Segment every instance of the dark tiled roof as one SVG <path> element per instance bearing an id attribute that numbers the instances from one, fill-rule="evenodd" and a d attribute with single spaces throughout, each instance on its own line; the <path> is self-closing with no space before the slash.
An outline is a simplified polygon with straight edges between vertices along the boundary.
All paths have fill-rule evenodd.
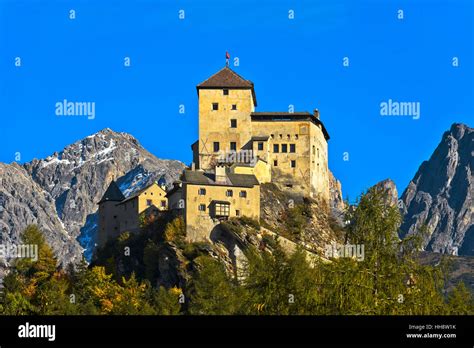
<path id="1" fill-rule="evenodd" d="M 227 173 L 227 181 L 224 183 L 216 183 L 214 174 L 211 174 L 200 171 L 185 170 L 183 177 L 183 182 L 193 184 L 201 185 L 222 186 L 252 187 L 259 184 L 258 180 L 254 175 L 250 174 L 243 174 Z"/>
<path id="2" fill-rule="evenodd" d="M 267 141 L 269 138 L 269 136 L 254 136 L 250 139 L 253 141 Z"/>
<path id="3" fill-rule="evenodd" d="M 309 120 L 318 126 L 321 125 L 321 128 L 326 140 L 331 139 L 324 125 L 319 118 L 315 117 L 314 115 L 308 112 L 292 112 L 294 113 L 286 112 L 251 112 L 251 121 L 294 121 Z"/>
<path id="4" fill-rule="evenodd" d="M 201 171 L 197 171 L 185 170 L 183 173 L 183 181 L 189 183 L 206 185 L 212 183 L 209 178 L 205 175 L 205 173 Z"/>
<path id="5" fill-rule="evenodd" d="M 245 79 L 235 72 L 228 67 L 225 67 L 201 83 L 197 85 L 197 89 L 199 94 L 199 89 L 221 89 L 225 88 L 234 89 L 251 89 L 254 102 L 256 107 L 257 103 L 254 87 L 254 84 L 250 81 Z"/>
<path id="6" fill-rule="evenodd" d="M 103 196 L 99 203 L 100 204 L 107 201 L 118 202 L 119 202 L 125 199 L 125 198 L 115 181 L 112 181 Z"/>
<path id="7" fill-rule="evenodd" d="M 230 205 L 230 202 L 226 201 L 218 200 L 213 200 L 212 199 L 211 204 L 223 204 Z"/>
<path id="8" fill-rule="evenodd" d="M 240 174 L 228 173 L 227 175 L 234 187 L 235 186 L 252 187 L 256 185 L 260 185 L 257 179 L 254 175 L 248 174 Z"/>
<path id="9" fill-rule="evenodd" d="M 212 87 L 217 88 L 231 87 L 238 88 L 253 88 L 253 82 L 246 80 L 239 75 L 228 67 L 225 67 L 213 75 L 203 82 L 197 85 L 198 88 L 208 88 Z"/>

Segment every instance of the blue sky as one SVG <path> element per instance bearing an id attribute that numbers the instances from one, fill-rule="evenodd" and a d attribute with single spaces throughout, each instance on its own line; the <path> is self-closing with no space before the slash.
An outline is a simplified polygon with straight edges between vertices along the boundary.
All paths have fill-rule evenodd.
<path id="1" fill-rule="evenodd" d="M 392 1 L 388 0 L 262 1 L 238 0 L 216 1 L 143 1 L 104 0 L 98 1 L 0 0 L 0 162 L 15 161 L 15 153 L 20 152 L 22 162 L 45 157 L 71 143 L 106 127 L 132 134 L 151 152 L 160 157 L 191 161 L 190 144 L 197 139 L 197 95 L 195 86 L 224 66 L 226 50 L 241 62 L 234 70 L 255 83 L 259 111 L 286 111 L 291 103 L 297 111 L 310 111 L 317 107 L 331 136 L 329 144 L 329 167 L 342 182 L 344 196 L 353 201 L 363 190 L 388 177 L 395 181 L 401 194 L 423 160 L 427 160 L 439 142 L 443 133 L 456 121 L 472 125 L 474 119 L 473 20 L 474 1 L 468 0 L 430 0 Z M 55 103 L 63 100 L 96 102 L 96 116 L 93 121 L 83 117 L 59 117 L 55 115 Z M 380 103 L 389 100 L 420 103 L 420 118 L 380 115 Z M 131 57 L 131 67 L 124 67 L 124 57 Z M 452 67 L 453 56 L 459 58 L 459 67 Z M 343 67 L 343 57 L 349 57 L 349 67 Z M 15 57 L 21 57 L 21 67 L 15 66 Z M 179 104 L 185 105 L 185 114 L 179 114 Z M 185 20 L 179 20 L 179 10 L 184 10 Z M 76 19 L 69 19 L 70 9 L 75 11 Z M 343 152 L 349 152 L 349 161 L 343 161 Z M 403 10 L 403 21 L 397 18 L 399 9 Z M 289 10 L 294 10 L 294 19 L 289 19 Z"/>

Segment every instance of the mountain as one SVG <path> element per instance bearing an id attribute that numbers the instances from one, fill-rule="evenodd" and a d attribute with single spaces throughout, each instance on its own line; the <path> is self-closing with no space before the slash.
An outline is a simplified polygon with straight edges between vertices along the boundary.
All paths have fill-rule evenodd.
<path id="1" fill-rule="evenodd" d="M 115 179 L 126 196 L 163 177 L 169 185 L 178 178 L 185 166 L 180 161 L 159 159 L 144 149 L 134 137 L 128 134 L 115 132 L 109 129 L 105 129 L 74 143 L 44 159 L 36 159 L 22 166 L 15 164 L 8 165 L 2 164 L 0 195 L 3 199 L 3 210 L 0 222 L 2 229 L 2 239 L 14 241 L 28 224 L 37 223 L 44 231 L 47 239 L 57 253 L 61 262 L 66 263 L 80 258 L 84 247 L 86 257 L 91 257 L 97 226 L 97 204 L 107 188 L 111 180 Z"/>
<path id="2" fill-rule="evenodd" d="M 420 229 L 423 225 L 427 226 L 429 234 L 425 241 L 425 250 L 456 255 L 474 255 L 474 228 L 473 213 L 474 209 L 473 198 L 474 181 L 473 177 L 474 133 L 472 128 L 462 124 L 453 124 L 449 131 L 444 133 L 440 143 L 428 161 L 424 161 L 402 195 L 404 219 L 401 227 L 402 233 L 401 237 L 414 233 Z"/>
<path id="3" fill-rule="evenodd" d="M 396 206 L 398 202 L 398 191 L 396 185 L 392 180 L 388 178 L 379 182 L 372 187 L 376 189 L 377 190 L 381 190 L 382 192 L 386 192 L 387 195 L 385 203 L 390 206 Z"/>
<path id="4" fill-rule="evenodd" d="M 31 177 L 25 168 L 15 163 L 11 165 L 0 163 L 0 243 L 3 245 L 18 244 L 21 231 L 29 224 L 36 224 L 40 225 L 45 235 L 46 240 L 55 250 L 60 260 L 75 260 L 82 252 L 82 248 L 72 235 L 68 233 L 64 225 L 57 215 L 54 200 L 49 193 L 43 190 Z M 2 270 L 9 265 L 5 263 L 0 265 L 0 278 L 2 278 Z"/>

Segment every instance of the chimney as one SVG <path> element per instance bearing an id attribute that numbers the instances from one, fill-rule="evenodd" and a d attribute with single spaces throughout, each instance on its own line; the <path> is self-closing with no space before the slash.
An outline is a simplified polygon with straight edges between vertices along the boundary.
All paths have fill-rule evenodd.
<path id="1" fill-rule="evenodd" d="M 226 168 L 225 164 L 217 164 L 215 167 L 215 182 L 218 183 L 222 184 L 226 183 Z"/>
<path id="2" fill-rule="evenodd" d="M 314 109 L 313 114 L 317 119 L 320 119 L 319 112 L 319 110 L 318 109 Z"/>
<path id="3" fill-rule="evenodd" d="M 192 162 L 191 166 L 191 170 L 194 171 L 195 171 L 196 167 L 195 162 Z"/>

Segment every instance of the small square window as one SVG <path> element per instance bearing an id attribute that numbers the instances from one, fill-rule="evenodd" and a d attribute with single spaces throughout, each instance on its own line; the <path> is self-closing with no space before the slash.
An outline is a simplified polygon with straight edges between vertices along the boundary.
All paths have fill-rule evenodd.
<path id="1" fill-rule="evenodd" d="M 230 142 L 230 150 L 232 151 L 236 151 L 237 148 L 236 143 L 237 142 Z"/>
<path id="2" fill-rule="evenodd" d="M 152 200 L 147 200 L 146 202 L 148 207 L 152 205 Z"/>
<path id="3" fill-rule="evenodd" d="M 230 127 L 233 128 L 237 128 L 237 121 L 238 120 L 234 119 L 229 120 L 231 121 L 231 123 Z"/>
<path id="4" fill-rule="evenodd" d="M 287 153 L 288 149 L 288 148 L 287 144 L 282 144 L 281 148 L 281 152 L 283 153 Z"/>
<path id="5" fill-rule="evenodd" d="M 273 163 L 274 166 L 278 166 L 278 161 L 276 160 L 274 160 Z"/>
<path id="6" fill-rule="evenodd" d="M 247 192 L 245 191 L 240 191 L 239 196 L 243 198 L 246 198 L 247 196 Z"/>
<path id="7" fill-rule="evenodd" d="M 294 144 L 290 144 L 290 153 L 295 153 L 296 151 L 296 145 Z"/>
<path id="8" fill-rule="evenodd" d="M 258 150 L 261 150 L 259 151 L 263 150 L 264 147 L 263 142 L 258 142 Z"/>
<path id="9" fill-rule="evenodd" d="M 228 89 L 224 89 L 223 91 L 223 95 L 229 95 L 229 90 Z"/>
<path id="10" fill-rule="evenodd" d="M 240 210 L 236 210 L 236 216 L 240 216 Z"/>
<path id="11" fill-rule="evenodd" d="M 206 195 L 206 189 L 204 188 L 199 188 L 198 193 L 198 195 Z"/>
<path id="12" fill-rule="evenodd" d="M 237 105 L 236 104 L 232 104 L 231 110 L 232 109 L 233 110 L 237 110 Z"/>
<path id="13" fill-rule="evenodd" d="M 219 142 L 213 142 L 213 148 L 214 152 L 219 152 L 220 148 L 220 146 Z"/>
<path id="14" fill-rule="evenodd" d="M 226 197 L 232 197 L 233 195 L 233 191 L 231 190 L 227 190 L 226 193 Z"/>
<path id="15" fill-rule="evenodd" d="M 291 160 L 291 168 L 296 168 L 296 160 Z"/>
<path id="16" fill-rule="evenodd" d="M 217 111 L 218 109 L 219 104 L 217 103 L 212 103 L 212 110 Z"/>
<path id="17" fill-rule="evenodd" d="M 275 153 L 279 153 L 279 144 L 274 144 L 273 147 L 273 152 Z"/>
<path id="18" fill-rule="evenodd" d="M 198 206 L 198 210 L 203 212 L 206 211 L 206 207 L 205 204 L 201 204 Z"/>
<path id="19" fill-rule="evenodd" d="M 161 207 L 166 207 L 166 202 L 167 201 L 163 200 L 161 202 Z"/>

